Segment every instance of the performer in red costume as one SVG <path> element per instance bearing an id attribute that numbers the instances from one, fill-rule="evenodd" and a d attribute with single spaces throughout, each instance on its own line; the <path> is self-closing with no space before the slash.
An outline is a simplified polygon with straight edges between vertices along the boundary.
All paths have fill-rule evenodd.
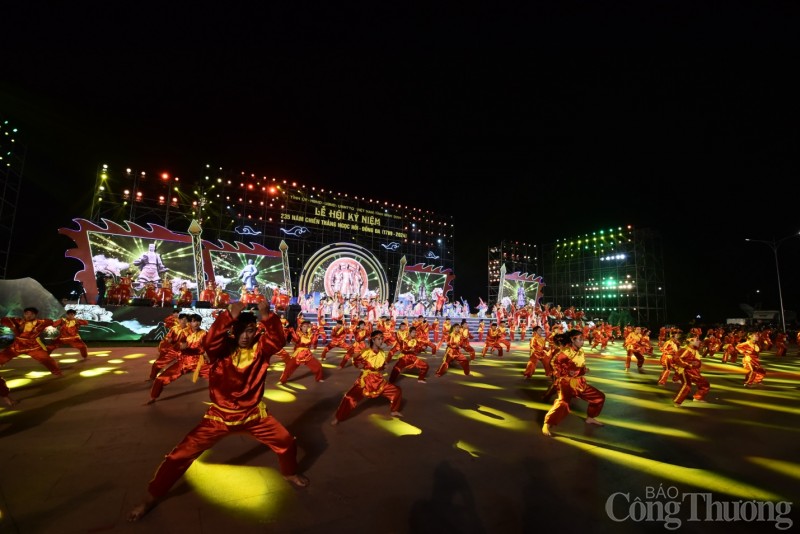
<path id="1" fill-rule="evenodd" d="M 391 416 L 396 417 L 403 417 L 399 411 L 402 400 L 402 392 L 399 387 L 389 383 L 384 377 L 383 372 L 386 365 L 386 355 L 381 348 L 383 341 L 383 333 L 379 330 L 374 330 L 370 337 L 370 347 L 354 358 L 354 365 L 362 369 L 354 384 L 344 395 L 336 412 L 331 424 L 336 425 L 346 418 L 349 414 L 364 397 L 373 398 L 380 396 L 386 397 L 390 402 Z"/>
<path id="2" fill-rule="evenodd" d="M 482 352 L 481 357 L 485 357 L 487 352 L 491 353 L 491 351 L 496 349 L 498 352 L 498 357 L 503 357 L 503 351 L 501 343 L 502 332 L 495 322 L 490 324 L 489 330 L 487 333 L 485 345 Z"/>
<path id="3" fill-rule="evenodd" d="M 203 343 L 206 333 L 200 326 L 203 318 L 197 314 L 190 314 L 188 318 L 188 329 L 184 331 L 185 335 L 178 343 L 177 358 L 162 371 L 155 379 L 150 392 L 150 398 L 146 404 L 153 404 L 160 395 L 164 387 L 186 374 L 195 373 L 195 382 L 197 375 L 208 378 L 209 366 L 204 362 L 203 351 Z"/>
<path id="4" fill-rule="evenodd" d="M 213 281 L 208 281 L 204 290 L 200 294 L 198 300 L 201 301 L 207 302 L 211 305 L 213 305 L 216 293 L 215 282 Z"/>
<path id="5" fill-rule="evenodd" d="M 340 364 L 340 368 L 344 368 L 351 357 L 359 355 L 362 352 L 367 349 L 367 338 L 369 334 L 366 328 L 366 324 L 363 320 L 359 320 L 356 328 L 353 333 L 354 341 L 345 354 Z M 383 339 L 381 336 L 381 342 Z"/>
<path id="6" fill-rule="evenodd" d="M 469 359 L 460 352 L 462 345 L 461 325 L 455 323 L 451 328 L 449 335 L 443 340 L 447 347 L 441 365 L 435 373 L 437 377 L 443 376 L 447 371 L 451 362 L 456 361 L 462 367 L 464 374 L 468 376 L 470 373 Z"/>
<path id="7" fill-rule="evenodd" d="M 645 360 L 643 353 L 645 349 L 642 343 L 642 331 L 641 327 L 637 327 L 625 337 L 624 345 L 627 351 L 625 367 L 625 371 L 628 372 L 631 362 L 632 356 L 635 356 L 637 361 L 637 366 L 639 373 L 644 373 L 643 367 Z"/>
<path id="8" fill-rule="evenodd" d="M 336 347 L 341 348 L 348 352 L 351 346 L 346 343 L 345 338 L 348 332 L 344 324 L 342 319 L 338 319 L 335 326 L 331 330 L 331 340 L 323 350 L 321 356 L 321 360 L 325 360 L 328 352 Z"/>
<path id="9" fill-rule="evenodd" d="M 0 352 L 0 367 L 15 357 L 25 353 L 46 367 L 54 376 L 63 376 L 57 361 L 52 358 L 39 337 L 48 326 L 52 326 L 53 321 L 49 319 L 38 319 L 38 309 L 34 307 L 28 307 L 23 310 L 23 318 L 4 317 L 0 320 L 0 324 L 11 329 L 15 337 L 11 345 Z"/>
<path id="10" fill-rule="evenodd" d="M 551 409 L 546 415 L 542 429 L 542 433 L 547 436 L 552 436 L 551 427 L 556 425 L 564 419 L 570 412 L 569 402 L 574 398 L 578 398 L 588 401 L 586 424 L 603 425 L 596 418 L 601 413 L 605 400 L 605 396 L 601 391 L 587 383 L 585 377 L 588 370 L 585 364 L 585 355 L 582 348 L 584 342 L 582 332 L 578 330 L 571 330 L 562 335 L 563 348 L 553 360 L 554 370 L 557 377 L 558 396 Z"/>
<path id="11" fill-rule="evenodd" d="M 188 287 L 185 281 L 180 287 L 179 291 L 179 295 L 177 305 L 180 307 L 190 307 L 192 300 L 193 296 L 191 291 Z"/>
<path id="12" fill-rule="evenodd" d="M 230 297 L 228 293 L 223 290 L 222 286 L 217 286 L 215 292 L 215 297 L 213 307 L 216 308 L 227 308 L 230 303 Z"/>
<path id="13" fill-rule="evenodd" d="M 78 349 L 84 361 L 88 358 L 87 346 L 80 336 L 79 331 L 79 327 L 89 325 L 88 321 L 76 318 L 76 311 L 72 309 L 67 309 L 64 317 L 56 320 L 53 324 L 53 326 L 60 329 L 59 334 L 50 346 L 47 347 L 50 353 L 58 347 L 67 346 Z"/>
<path id="14" fill-rule="evenodd" d="M 147 380 L 154 380 L 160 371 L 179 358 L 180 352 L 180 344 L 185 338 L 188 333 L 188 326 L 189 314 L 183 313 L 177 314 L 177 318 L 173 319 L 175 312 L 165 320 L 165 327 L 168 321 L 171 325 L 167 333 L 158 344 L 158 355 L 151 367 L 150 373 Z"/>
<path id="15" fill-rule="evenodd" d="M 285 368 L 279 380 L 279 385 L 285 385 L 288 380 L 299 366 L 304 364 L 311 370 L 317 382 L 324 382 L 322 365 L 314 356 L 311 351 L 311 347 L 316 341 L 317 334 L 312 331 L 310 322 L 305 321 L 300 324 L 299 330 L 292 331 L 292 340 L 295 344 L 294 352 L 285 360 Z"/>
<path id="16" fill-rule="evenodd" d="M 691 393 L 692 385 L 696 386 L 697 390 L 693 397 L 693 401 L 703 402 L 710 389 L 710 384 L 700 373 L 701 362 L 698 350 L 701 345 L 701 342 L 698 336 L 691 334 L 687 338 L 686 345 L 676 356 L 673 361 L 680 381 L 682 386 L 673 400 L 674 407 L 680 407 L 683 402 Z"/>
<path id="17" fill-rule="evenodd" d="M 760 350 L 759 343 L 759 332 L 750 332 L 747 337 L 747 341 L 739 344 L 736 347 L 737 352 L 743 355 L 742 363 L 743 367 L 747 372 L 744 383 L 744 387 L 750 387 L 761 383 L 766 373 L 759 360 L 759 354 Z"/>
<path id="18" fill-rule="evenodd" d="M 550 376 L 552 372 L 551 368 L 548 372 L 548 366 L 545 366 L 544 361 L 547 357 L 545 351 L 546 341 L 544 337 L 544 329 L 537 325 L 533 330 L 529 345 L 530 349 L 530 353 L 529 360 L 523 373 L 524 377 L 527 379 L 531 378 L 535 371 L 538 361 L 542 359 L 546 375 Z"/>
<path id="19" fill-rule="evenodd" d="M 422 383 L 426 383 L 425 378 L 430 367 L 425 360 L 418 356 L 425 348 L 430 347 L 433 352 L 436 349 L 429 343 L 417 339 L 417 328 L 411 327 L 408 331 L 408 335 L 404 337 L 398 337 L 398 344 L 402 355 L 393 368 L 390 375 L 389 382 L 393 384 L 404 370 L 411 368 L 415 368 L 419 370 L 418 377 L 418 382 Z"/>
<path id="20" fill-rule="evenodd" d="M 232 303 L 229 311 L 222 312 L 211 327 L 205 339 L 205 350 L 211 362 L 209 391 L 211 403 L 203 419 L 165 458 L 148 486 L 148 493 L 143 502 L 132 509 L 128 517 L 128 521 L 137 521 L 153 508 L 198 457 L 225 436 L 235 433 L 248 433 L 277 453 L 281 473 L 286 480 L 298 487 L 305 487 L 309 483 L 307 478 L 297 473 L 296 448 L 295 438 L 268 411 L 264 401 L 265 378 L 270 359 L 286 342 L 278 316 L 270 311 L 269 303 L 259 304 L 260 320 L 258 329 L 255 315 L 248 313 L 241 313 L 245 306 L 241 303 Z"/>
<path id="21" fill-rule="evenodd" d="M 678 329 L 672 329 L 670 333 L 670 339 L 663 342 L 661 346 L 661 355 L 660 362 L 662 366 L 662 372 L 657 383 L 661 386 L 665 386 L 671 370 L 675 369 L 674 360 L 680 349 L 680 335 L 681 331 Z M 679 377 L 675 376 L 675 380 Z"/>

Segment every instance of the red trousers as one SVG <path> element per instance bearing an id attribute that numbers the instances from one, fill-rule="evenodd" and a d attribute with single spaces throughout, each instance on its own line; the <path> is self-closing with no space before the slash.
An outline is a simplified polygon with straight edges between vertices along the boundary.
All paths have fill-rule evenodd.
<path id="1" fill-rule="evenodd" d="M 550 411 L 546 414 L 544 422 L 549 425 L 556 425 L 564 419 L 570 412 L 569 403 L 572 398 L 579 398 L 585 400 L 589 403 L 587 410 L 587 417 L 596 417 L 601 413 L 605 399 L 605 395 L 593 386 L 587 384 L 583 390 L 579 392 L 574 390 L 568 385 L 559 385 L 559 395 Z"/>
<path id="2" fill-rule="evenodd" d="M 419 369 L 418 380 L 424 380 L 429 370 L 429 365 L 423 360 L 412 354 L 404 354 L 397 362 L 393 368 L 390 375 L 389 382 L 393 384 L 402 372 L 408 368 L 415 368 Z"/>
<path id="3" fill-rule="evenodd" d="M 54 375 L 58 376 L 63 375 L 56 360 L 52 358 L 48 352 L 42 348 L 28 349 L 24 351 L 18 351 L 14 349 L 13 345 L 1 351 L 0 352 L 0 365 L 3 365 L 15 357 L 21 354 L 26 354 L 43 365 Z"/>
<path id="4" fill-rule="evenodd" d="M 278 455 L 279 469 L 282 475 L 289 476 L 296 474 L 296 445 L 294 437 L 272 416 L 268 415 L 240 425 L 229 426 L 222 422 L 204 418 L 165 458 L 158 468 L 148 487 L 149 493 L 156 499 L 162 498 L 199 456 L 223 438 L 232 434 L 248 433 L 260 442 L 269 447 Z"/>
<path id="5" fill-rule="evenodd" d="M 341 421 L 345 419 L 361 400 L 365 397 L 363 388 L 356 382 L 345 394 L 335 414 L 336 420 Z M 400 389 L 392 384 L 387 383 L 384 387 L 380 395 L 386 398 L 390 401 L 390 410 L 393 412 L 399 411 L 402 399 L 402 393 Z"/>

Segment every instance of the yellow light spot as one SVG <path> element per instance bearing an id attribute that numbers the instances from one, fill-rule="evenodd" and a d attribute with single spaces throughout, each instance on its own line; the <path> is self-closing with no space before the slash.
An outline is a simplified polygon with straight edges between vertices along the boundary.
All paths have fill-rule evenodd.
<path id="1" fill-rule="evenodd" d="M 506 388 L 483 382 L 462 381 L 457 384 L 461 385 L 474 388 L 494 390 L 501 390 Z"/>
<path id="2" fill-rule="evenodd" d="M 399 418 L 389 418 L 375 413 L 369 415 L 369 421 L 378 427 L 383 429 L 396 436 L 413 435 L 419 435 L 423 432 L 421 429 L 405 422 Z"/>
<path id="3" fill-rule="evenodd" d="M 101 351 L 88 351 L 88 354 L 94 356 L 98 356 L 100 357 L 109 355 L 111 351 L 107 350 L 103 350 Z"/>
<path id="4" fill-rule="evenodd" d="M 285 403 L 294 402 L 297 398 L 292 392 L 288 391 L 284 388 L 280 389 L 267 389 L 264 394 L 264 398 L 272 402 Z"/>
<path id="5" fill-rule="evenodd" d="M 665 411 L 674 413 L 675 409 L 672 402 L 671 398 L 666 399 L 663 401 L 652 401 L 618 394 L 608 393 L 606 395 L 606 399 L 612 399 L 628 405 L 634 405 L 642 408 L 661 411 Z M 686 415 L 695 416 L 699 415 L 697 412 L 686 411 Z"/>
<path id="6" fill-rule="evenodd" d="M 505 402 L 517 404 L 525 407 L 530 409 L 539 410 L 548 410 L 552 407 L 552 403 L 539 402 L 535 401 L 526 401 L 521 399 L 513 398 L 505 398 L 499 397 L 496 399 Z"/>
<path id="7" fill-rule="evenodd" d="M 202 498 L 237 517 L 243 517 L 248 520 L 262 522 L 274 522 L 291 509 L 294 491 L 291 487 L 276 470 L 263 467 L 257 467 L 207 463 L 202 460 L 211 454 L 207 451 L 190 468 L 185 475 L 186 480 Z"/>
<path id="8" fill-rule="evenodd" d="M 143 357 L 147 357 L 151 356 L 151 354 L 139 353 L 132 353 L 124 356 L 122 357 L 125 359 L 138 359 Z M 156 360 L 150 360 L 150 363 L 154 363 L 152 362 Z"/>
<path id="9" fill-rule="evenodd" d="M 19 378 L 17 379 L 12 379 L 6 380 L 7 385 L 11 390 L 25 386 L 32 383 L 34 381 L 30 378 Z"/>
<path id="10" fill-rule="evenodd" d="M 75 363 L 79 360 L 75 358 L 69 358 L 67 359 L 59 359 L 59 363 L 63 363 L 61 364 L 68 363 Z"/>
<path id="11" fill-rule="evenodd" d="M 800 480 L 800 464 L 791 462 L 760 457 L 747 457 L 748 460 L 760 466 L 778 473 L 787 476 Z"/>
<path id="12" fill-rule="evenodd" d="M 113 372 L 117 368 L 111 367 L 99 367 L 97 368 L 83 371 L 78 374 L 82 377 L 87 378 L 99 376 Z"/>
<path id="13" fill-rule="evenodd" d="M 473 457 L 478 458 L 483 451 L 476 446 L 462 440 L 457 441 L 454 445 L 455 448 L 463 450 L 469 454 Z"/>
<path id="14" fill-rule="evenodd" d="M 479 422 L 489 424 L 493 426 L 510 430 L 515 430 L 524 431 L 529 429 L 531 425 L 530 422 L 517 418 L 507 413 L 485 406 L 479 405 L 475 408 L 464 409 L 453 406 L 449 406 L 450 409 L 462 416 Z"/>
<path id="15" fill-rule="evenodd" d="M 676 428 L 672 428 L 662 425 L 654 425 L 639 423 L 634 423 L 619 419 L 613 419 L 603 418 L 602 421 L 607 425 L 620 427 L 643 432 L 680 438 L 706 441 L 706 438 Z"/>
<path id="16" fill-rule="evenodd" d="M 121 359 L 111 359 L 106 361 L 108 362 L 106 363 L 113 364 L 121 364 L 125 363 L 125 361 Z"/>
<path id="17" fill-rule="evenodd" d="M 567 437 L 579 441 L 594 444 L 598 446 L 605 446 L 614 449 L 621 449 L 636 454 L 642 454 L 646 453 L 646 449 L 634 446 L 631 443 L 618 441 L 612 441 L 600 438 L 596 435 L 591 436 L 582 434 L 575 434 L 558 430 L 557 433 L 559 437 Z"/>
<path id="18" fill-rule="evenodd" d="M 783 497 L 759 488 L 736 481 L 708 470 L 685 467 L 644 458 L 638 455 L 625 453 L 606 449 L 556 436 L 554 439 L 582 450 L 625 468 L 632 469 L 681 484 L 687 484 L 718 493 L 723 493 L 742 498 L 769 501 L 776 501 L 787 500 Z"/>
<path id="19" fill-rule="evenodd" d="M 280 390 L 295 390 L 304 391 L 308 389 L 306 386 L 297 382 L 289 382 L 285 385 L 276 384 L 276 387 Z"/>
<path id="20" fill-rule="evenodd" d="M 31 371 L 27 373 L 26 372 L 25 376 L 32 379 L 43 378 L 41 377 L 49 376 L 51 373 L 48 371 Z"/>

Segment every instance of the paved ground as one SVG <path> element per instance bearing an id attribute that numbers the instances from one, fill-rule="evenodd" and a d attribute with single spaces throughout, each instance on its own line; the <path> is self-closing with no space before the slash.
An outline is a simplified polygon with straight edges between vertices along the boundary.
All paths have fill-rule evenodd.
<path id="1" fill-rule="evenodd" d="M 579 400 L 553 439 L 542 436 L 540 426 L 549 405 L 539 399 L 546 383 L 541 371 L 528 382 L 520 377 L 527 356 L 519 342 L 510 357 L 476 360 L 470 378 L 455 369 L 422 385 L 409 375 L 399 381 L 404 393 L 403 420 L 391 419 L 385 398 L 364 402 L 352 417 L 334 428 L 328 424 L 343 392 L 354 382 L 355 369 L 338 370 L 339 352 L 326 365 L 327 381 L 317 385 L 303 367 L 286 388 L 276 388 L 277 372 L 269 375 L 268 402 L 274 415 L 297 436 L 302 471 L 312 480 L 308 489 L 296 491 L 278 475 L 275 455 L 247 437 L 229 437 L 199 460 L 157 508 L 135 525 L 125 521 L 128 510 L 142 498 L 146 484 L 163 456 L 201 419 L 207 395 L 205 384 L 184 377 L 169 386 L 157 404 L 143 407 L 149 392 L 144 380 L 155 350 L 147 346 L 92 348 L 89 362 L 76 362 L 77 353 L 63 349 L 56 352 L 67 376 L 50 378 L 34 360 L 17 358 L 0 370 L 20 403 L 15 409 L 0 408 L 0 533 L 154 532 L 158 533 L 355 532 L 385 533 L 536 532 L 555 527 L 563 531 L 622 532 L 774 532 L 800 520 L 796 506 L 800 496 L 800 390 L 800 365 L 793 345 L 789 357 L 779 361 L 768 353 L 763 360 L 769 372 L 763 388 L 744 390 L 740 366 L 705 361 L 703 371 L 713 384 L 708 404 L 688 402 L 683 409 L 671 406 L 677 386 L 657 387 L 657 359 L 648 360 L 647 374 L 623 373 L 621 347 L 591 357 L 589 381 L 608 395 L 601 428 L 583 424 L 585 404 Z M 712 522 L 713 514 L 736 513 L 746 520 Z"/>

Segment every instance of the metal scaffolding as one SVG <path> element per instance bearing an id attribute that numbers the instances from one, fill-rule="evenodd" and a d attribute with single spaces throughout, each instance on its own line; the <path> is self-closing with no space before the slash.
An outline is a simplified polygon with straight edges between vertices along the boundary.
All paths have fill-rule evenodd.
<path id="1" fill-rule="evenodd" d="M 632 324 L 656 328 L 666 323 L 666 294 L 664 280 L 663 249 L 660 235 L 652 229 L 634 229 L 631 225 L 597 231 L 543 246 L 542 255 L 546 287 L 543 301 L 566 308 L 572 306 L 585 312 L 587 318 L 604 320 L 616 324 Z"/>
<path id="2" fill-rule="evenodd" d="M 20 192 L 25 161 L 26 147 L 19 141 L 17 129 L 6 120 L 0 118 L 0 279 L 6 279 L 11 248 L 11 244 Z"/>

